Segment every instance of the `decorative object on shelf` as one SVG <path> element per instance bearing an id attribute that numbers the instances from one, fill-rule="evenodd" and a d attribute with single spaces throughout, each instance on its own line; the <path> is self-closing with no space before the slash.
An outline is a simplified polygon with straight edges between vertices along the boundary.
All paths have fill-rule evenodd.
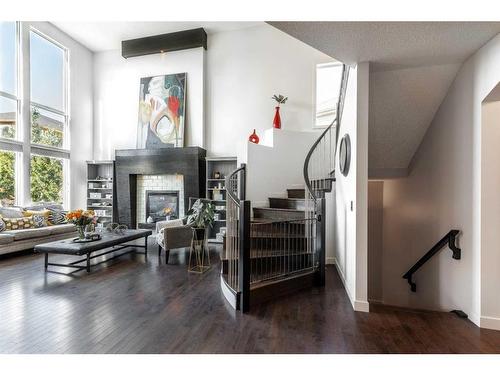
<path id="1" fill-rule="evenodd" d="M 343 138 L 341 140 L 339 154 L 339 164 L 341 173 L 345 176 L 347 176 L 349 172 L 351 155 L 351 147 L 350 138 L 348 134 L 345 134 Z"/>
<path id="2" fill-rule="evenodd" d="M 215 188 L 213 190 L 213 200 L 219 201 L 223 201 L 224 199 L 222 192 L 223 189 Z"/>
<path id="3" fill-rule="evenodd" d="M 96 217 L 93 210 L 86 210 L 78 209 L 68 212 L 66 215 L 67 221 L 71 223 L 75 224 L 78 234 L 79 239 L 86 239 L 85 232 L 85 228 L 91 224 L 95 224 L 96 220 Z"/>
<path id="4" fill-rule="evenodd" d="M 112 199 L 113 197 L 113 195 L 111 194 L 106 194 L 105 197 L 107 199 Z"/>
<path id="5" fill-rule="evenodd" d="M 91 199 L 100 199 L 102 197 L 101 193 L 91 193 L 93 192 L 89 193 Z"/>
<path id="6" fill-rule="evenodd" d="M 128 229 L 126 225 L 122 225 L 117 223 L 111 223 L 106 226 L 106 231 L 107 231 L 111 233 L 123 235 L 127 229 Z"/>
<path id="7" fill-rule="evenodd" d="M 249 137 L 249 142 L 251 142 L 257 144 L 258 144 L 260 139 L 256 133 L 256 129 L 254 129 L 252 134 Z"/>
<path id="8" fill-rule="evenodd" d="M 214 216 L 214 220 L 216 221 L 220 220 L 220 213 L 215 213 Z"/>
<path id="9" fill-rule="evenodd" d="M 150 216 L 148 216 L 147 221 L 146 219 L 147 223 L 154 223 L 154 219 Z"/>
<path id="10" fill-rule="evenodd" d="M 221 177 L 221 176 L 220 172 L 216 171 L 215 173 L 214 171 L 214 179 L 220 179 Z"/>
<path id="11" fill-rule="evenodd" d="M 281 119 L 279 109 L 280 111 L 280 106 L 281 104 L 285 104 L 288 99 L 288 97 L 284 97 L 284 96 L 280 94 L 278 95 L 274 94 L 272 98 L 273 99 L 279 104 L 275 108 L 275 115 L 273 121 L 273 127 L 277 129 L 281 129 Z"/>
<path id="12" fill-rule="evenodd" d="M 137 148 L 145 148 L 150 149 L 172 147 L 184 147 L 185 109 L 186 79 L 187 73 L 178 73 L 169 75 L 141 78 L 140 83 L 139 117 L 138 125 Z"/>

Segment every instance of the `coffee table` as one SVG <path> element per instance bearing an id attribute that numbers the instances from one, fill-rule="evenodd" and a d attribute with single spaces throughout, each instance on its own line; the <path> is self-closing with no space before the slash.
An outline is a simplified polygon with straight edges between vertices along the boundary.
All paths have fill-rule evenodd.
<path id="1" fill-rule="evenodd" d="M 45 257 L 44 264 L 46 272 L 49 266 L 67 267 L 79 269 L 85 269 L 89 273 L 91 268 L 90 260 L 113 252 L 127 248 L 145 248 L 143 253 L 147 260 L 147 252 L 148 248 L 147 243 L 148 237 L 152 234 L 152 230 L 138 229 L 136 230 L 124 230 L 121 234 L 108 232 L 102 233 L 102 238 L 96 241 L 83 243 L 74 242 L 73 239 L 67 239 L 36 245 L 34 248 L 35 252 L 44 253 Z M 61 254 L 79 256 L 85 256 L 85 258 L 65 264 L 55 263 L 49 263 L 49 254 Z M 141 238 L 145 239 L 145 245 L 128 244 L 128 242 Z M 108 259 L 111 260 L 125 254 L 138 251 L 133 250 Z M 110 248 L 104 252 L 92 255 L 93 253 Z M 86 262 L 85 266 L 78 264 Z"/>

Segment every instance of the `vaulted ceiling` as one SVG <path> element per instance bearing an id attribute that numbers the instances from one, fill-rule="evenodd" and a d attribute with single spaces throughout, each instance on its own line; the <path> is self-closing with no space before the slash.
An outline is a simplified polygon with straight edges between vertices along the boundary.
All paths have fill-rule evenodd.
<path id="1" fill-rule="evenodd" d="M 500 32 L 500 23 L 496 22 L 268 22 L 273 26 L 333 57 L 347 64 L 370 61 L 369 158 L 369 175 L 373 178 L 384 178 L 406 175 L 412 158 L 421 142 L 433 118 L 463 62 L 489 40 Z"/>

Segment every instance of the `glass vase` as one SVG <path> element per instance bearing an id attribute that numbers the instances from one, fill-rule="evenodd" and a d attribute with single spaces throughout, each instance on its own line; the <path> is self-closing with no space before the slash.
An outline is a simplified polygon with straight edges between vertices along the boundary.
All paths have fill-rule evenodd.
<path id="1" fill-rule="evenodd" d="M 78 238 L 81 240 L 85 239 L 85 227 L 83 226 L 77 225 L 76 227 L 78 235 Z"/>

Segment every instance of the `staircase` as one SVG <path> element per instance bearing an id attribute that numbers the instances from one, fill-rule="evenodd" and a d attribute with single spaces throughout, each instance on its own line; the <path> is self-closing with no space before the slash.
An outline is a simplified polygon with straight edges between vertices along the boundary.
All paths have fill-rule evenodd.
<path id="1" fill-rule="evenodd" d="M 303 172 L 305 189 L 287 189 L 287 198 L 268 197 L 269 207 L 251 207 L 251 202 L 246 199 L 246 166 L 243 164 L 226 178 L 227 200 L 227 228 L 225 252 L 223 256 L 221 276 L 221 288 L 226 298 L 234 308 L 247 312 L 251 306 L 297 290 L 314 286 L 323 286 L 325 281 L 325 193 L 331 191 L 335 182 L 334 167 L 338 130 L 347 81 L 348 68 L 343 68 L 336 120 L 321 133 L 305 157 Z"/>

